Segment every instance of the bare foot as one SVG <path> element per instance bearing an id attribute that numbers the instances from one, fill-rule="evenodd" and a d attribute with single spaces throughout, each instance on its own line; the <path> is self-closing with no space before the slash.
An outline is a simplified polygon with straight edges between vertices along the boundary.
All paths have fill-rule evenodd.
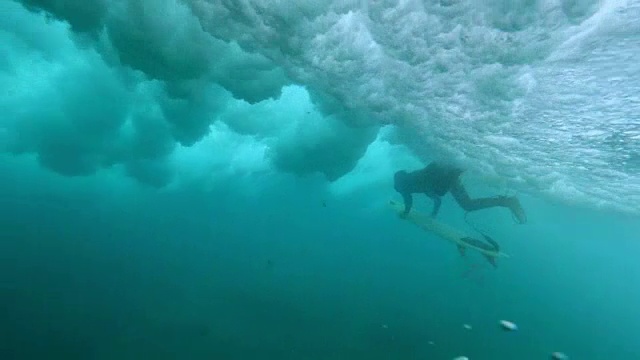
<path id="1" fill-rule="evenodd" d="M 511 211 L 514 216 L 520 224 L 523 224 L 527 222 L 527 216 L 518 199 L 514 195 L 514 197 L 507 198 L 507 205 Z"/>

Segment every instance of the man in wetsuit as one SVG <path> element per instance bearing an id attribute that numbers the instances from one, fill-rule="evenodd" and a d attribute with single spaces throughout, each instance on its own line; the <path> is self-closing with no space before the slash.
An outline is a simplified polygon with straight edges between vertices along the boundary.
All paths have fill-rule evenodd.
<path id="1" fill-rule="evenodd" d="M 474 199 L 470 198 L 460 179 L 463 170 L 455 167 L 436 162 L 432 162 L 424 168 L 413 172 L 409 172 L 402 170 L 395 173 L 394 178 L 394 189 L 402 195 L 404 200 L 405 208 L 403 215 L 407 215 L 411 210 L 413 201 L 412 194 L 417 193 L 423 193 L 434 201 L 431 217 L 437 216 L 441 203 L 441 197 L 450 192 L 459 205 L 466 211 L 472 211 L 494 207 L 504 207 L 509 209 L 515 217 L 521 224 L 526 222 L 526 215 L 517 197 L 499 196 L 488 198 L 480 198 Z"/>

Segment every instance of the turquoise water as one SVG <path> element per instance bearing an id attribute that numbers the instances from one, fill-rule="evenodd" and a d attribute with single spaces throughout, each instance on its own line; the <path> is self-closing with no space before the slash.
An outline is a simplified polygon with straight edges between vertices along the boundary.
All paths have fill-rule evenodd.
<path id="1" fill-rule="evenodd" d="M 0 291 L 0 359 L 429 359 L 549 359 L 553 351 L 565 352 L 571 359 L 639 359 L 640 291 L 640 172 L 640 69 L 633 57 L 640 52 L 639 2 L 555 1 L 299 1 L 292 3 L 253 0 L 224 1 L 188 0 L 87 2 L 23 0 L 0 3 Z M 400 169 L 416 170 L 433 159 L 446 159 L 469 169 L 462 179 L 473 197 L 516 193 L 527 213 L 529 222 L 517 225 L 505 209 L 488 209 L 466 215 L 447 194 L 437 219 L 462 230 L 487 232 L 509 256 L 494 268 L 474 251 L 461 258 L 455 246 L 402 220 L 387 206 L 388 199 L 400 199 L 393 189 L 393 173 Z M 414 197 L 416 210 L 428 213 L 432 204 L 426 197 Z M 514 321 L 518 331 L 502 331 L 500 320 Z"/>

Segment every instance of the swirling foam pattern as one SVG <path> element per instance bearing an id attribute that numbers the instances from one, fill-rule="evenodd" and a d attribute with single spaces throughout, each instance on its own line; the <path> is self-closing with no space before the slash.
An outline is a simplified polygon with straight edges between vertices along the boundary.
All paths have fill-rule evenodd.
<path id="1" fill-rule="evenodd" d="M 86 174 L 114 164 L 122 164 L 131 176 L 159 186 L 172 179 L 167 161 L 176 143 L 187 148 L 225 127 L 211 126 L 216 120 L 264 145 L 259 147 L 277 169 L 296 173 L 323 172 L 331 181 L 351 171 L 383 125 L 396 124 L 400 139 L 425 160 L 443 157 L 460 163 L 486 179 L 501 179 L 500 184 L 552 198 L 640 214 L 640 24 L 640 2 L 628 0 L 491 0 L 485 1 L 437 0 L 153 0 L 83 1 L 80 7 L 75 0 L 24 0 L 2 4 L 1 36 L 10 47 L 1 50 L 0 77 L 11 88 L 0 97 L 0 106 L 6 117 L 0 127 L 0 138 L 5 151 L 36 153 L 44 166 L 69 175 Z M 75 105 L 93 104 L 100 114 L 94 123 L 83 122 L 91 114 Z M 305 93 L 291 91 L 293 84 L 302 85 Z M 57 21 L 43 21 L 43 12 Z"/>

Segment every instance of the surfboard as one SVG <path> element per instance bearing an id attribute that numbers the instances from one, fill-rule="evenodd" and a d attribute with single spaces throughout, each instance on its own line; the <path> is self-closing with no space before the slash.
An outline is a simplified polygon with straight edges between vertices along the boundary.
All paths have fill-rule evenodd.
<path id="1" fill-rule="evenodd" d="M 442 222 L 438 221 L 427 215 L 413 210 L 411 210 L 403 219 L 407 220 L 424 230 L 435 234 L 440 237 L 457 245 L 458 249 L 463 256 L 464 250 L 468 248 L 477 251 L 486 257 L 490 263 L 495 266 L 495 258 L 507 258 L 510 256 L 503 252 L 483 248 L 472 244 L 482 241 L 466 233 Z M 397 214 L 401 214 L 404 210 L 404 205 L 395 201 L 390 200 L 389 204 Z"/>

